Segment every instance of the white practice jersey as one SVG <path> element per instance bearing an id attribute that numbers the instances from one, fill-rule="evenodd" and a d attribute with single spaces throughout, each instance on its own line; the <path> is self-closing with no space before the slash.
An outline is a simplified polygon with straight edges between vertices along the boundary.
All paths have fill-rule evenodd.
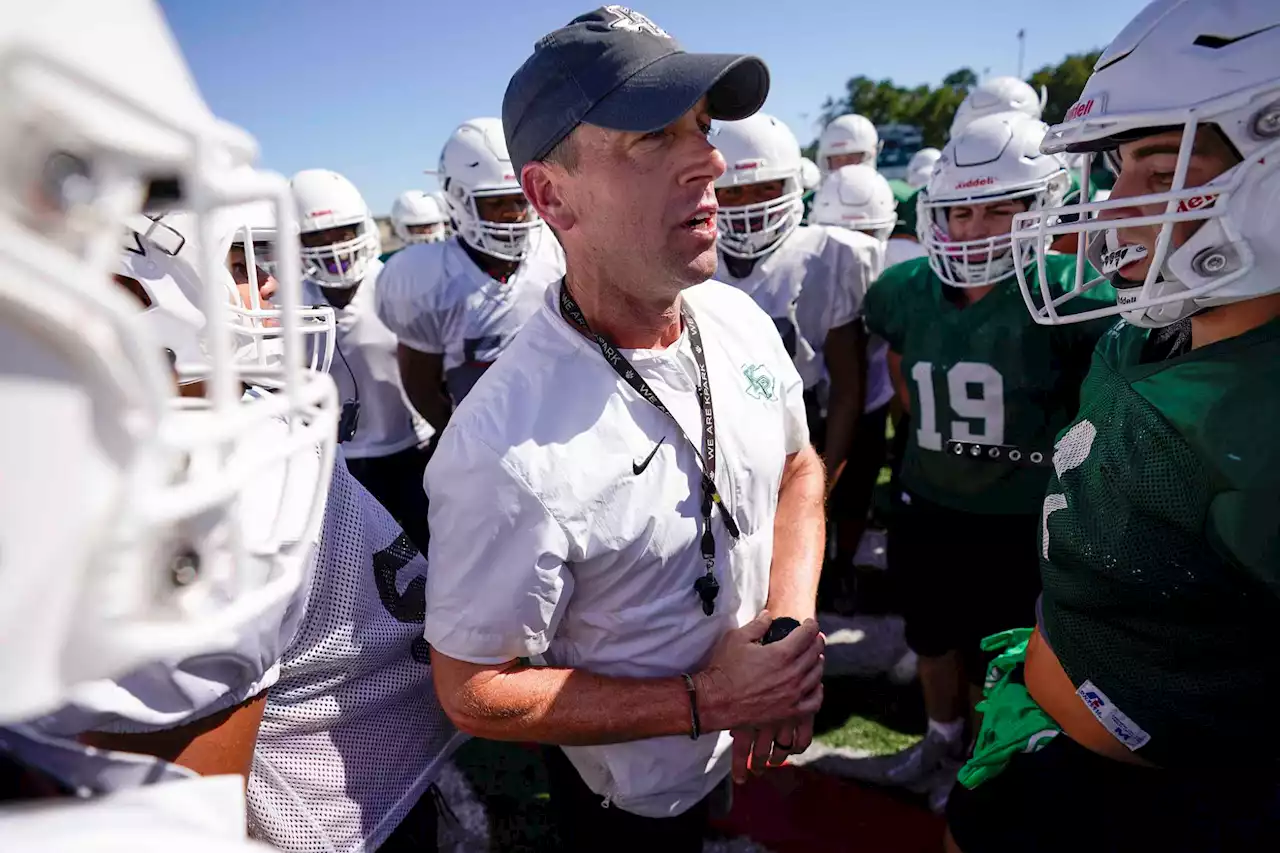
<path id="1" fill-rule="evenodd" d="M 378 282 L 377 314 L 403 345 L 424 353 L 441 354 L 447 387 L 455 406 L 464 398 L 479 378 L 540 306 L 547 287 L 565 275 L 564 254 L 550 230 L 544 227 L 531 234 L 529 254 L 505 283 L 497 281 L 477 266 L 456 238 L 444 242 L 408 246 L 389 259 Z"/>
<path id="2" fill-rule="evenodd" d="M 270 853 L 271 847 L 246 838 L 243 778 L 237 775 L 194 777 L 148 785 L 86 799 L 71 798 L 10 803 L 0 807 L 0 850 L 27 853 L 152 853 Z"/>
<path id="3" fill-rule="evenodd" d="M 917 241 L 908 238 L 894 237 L 887 241 L 885 247 L 885 268 L 910 260 L 928 255 L 926 251 Z"/>
<path id="4" fill-rule="evenodd" d="M 823 380 L 825 370 L 823 350 L 828 332 L 852 322 L 858 315 L 864 293 L 880 267 L 880 245 L 874 238 L 847 229 L 811 225 L 798 228 L 766 257 L 756 263 L 749 275 L 741 279 L 734 277 L 722 256 L 716 278 L 745 292 L 772 318 L 807 390 Z"/>
<path id="5" fill-rule="evenodd" d="M 409 406 L 403 391 L 396 354 L 397 338 L 378 318 L 376 310 L 376 284 L 382 264 L 376 260 L 346 307 L 334 308 L 336 319 L 336 346 L 330 369 L 341 401 L 359 401 L 358 428 L 353 438 L 343 444 L 344 454 L 352 460 L 387 456 L 428 442 L 435 430 Z M 330 305 L 318 282 L 304 281 L 302 298 L 303 304 Z"/>
<path id="6" fill-rule="evenodd" d="M 337 853 L 377 849 L 421 797 L 462 740 L 441 709 L 432 687 L 429 648 L 423 636 L 427 562 L 381 505 L 340 465 L 331 485 L 315 575 L 302 624 L 282 660 L 279 676 L 269 695 L 258 738 L 248 792 L 251 833 L 286 851 Z"/>

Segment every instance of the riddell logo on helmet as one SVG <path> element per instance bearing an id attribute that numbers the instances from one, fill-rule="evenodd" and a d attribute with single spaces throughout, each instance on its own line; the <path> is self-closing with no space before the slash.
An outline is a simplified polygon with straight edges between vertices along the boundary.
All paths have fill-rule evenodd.
<path id="1" fill-rule="evenodd" d="M 761 168 L 764 162 L 757 160 L 751 161 L 742 161 L 735 163 L 734 167 L 735 171 L 755 170 Z"/>
<path id="2" fill-rule="evenodd" d="M 975 178 L 956 184 L 955 189 L 968 189 L 992 185 L 995 183 L 995 178 L 987 177 Z"/>
<path id="3" fill-rule="evenodd" d="M 1075 121 L 1086 116 L 1092 112 L 1096 101 L 1092 98 L 1086 101 L 1076 103 L 1069 109 L 1064 117 L 1065 122 Z"/>
<path id="4" fill-rule="evenodd" d="M 313 217 L 328 215 L 333 215 L 333 211 L 328 209 L 324 210 L 312 211 L 307 215 Z"/>
<path id="5" fill-rule="evenodd" d="M 1180 213 L 1195 210 L 1205 206 L 1214 201 L 1217 195 L 1207 195 L 1203 196 L 1197 196 L 1185 199 L 1179 201 L 1176 212 Z"/>

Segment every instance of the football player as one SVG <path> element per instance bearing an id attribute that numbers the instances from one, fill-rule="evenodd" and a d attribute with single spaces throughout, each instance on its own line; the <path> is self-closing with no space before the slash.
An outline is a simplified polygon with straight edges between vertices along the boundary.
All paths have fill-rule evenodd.
<path id="1" fill-rule="evenodd" d="M 206 777 L 157 758 L 98 750 L 35 730 L 22 722 L 70 703 L 127 704 L 107 683 L 181 658 L 229 667 L 249 663 L 279 630 L 284 614 L 309 585 L 309 545 L 323 515 L 337 419 L 336 393 L 325 372 L 302 367 L 296 274 L 285 271 L 277 291 L 285 309 L 246 308 L 234 286 L 210 296 L 198 326 L 206 349 L 183 367 L 199 367 L 202 396 L 181 398 L 172 380 L 179 357 L 128 289 L 113 285 L 110 277 L 127 221 L 148 231 L 155 222 L 139 215 L 143 202 L 193 205 L 195 222 L 208 223 L 230 202 L 256 198 L 284 205 L 288 187 L 282 178 L 236 167 L 253 159 L 253 140 L 210 115 L 156 6 L 145 0 L 86 5 L 67 0 L 49 0 L 0 21 L 0 101 L 6 114 L 0 153 L 7 179 L 0 188 L 0 250 L 7 272 L 0 282 L 0 410 L 19 414 L 0 425 L 0 611 L 0 725 L 0 770 L 25 780 L 4 789 L 58 796 L 35 803 L 9 797 L 0 810 L 0 850 L 248 850 L 243 789 L 247 757 L 205 755 Z M 261 702 L 223 709 L 221 719 L 251 740 Z M 160 700 L 162 707 L 202 692 L 201 675 L 193 668 L 188 682 Z M 262 380 L 289 393 L 241 395 L 242 384 Z M 220 270 L 223 257 L 191 251 L 193 265 Z M 284 491 L 298 494 L 287 516 L 276 509 Z M 183 250 L 167 232 L 157 237 L 166 253 Z M 68 785 L 59 770 L 73 765 L 83 771 Z M 296 246 L 287 209 L 284 244 Z"/>
<path id="2" fill-rule="evenodd" d="M 332 307 L 336 315 L 335 357 L 330 366 L 344 408 L 338 436 L 350 471 L 393 516 L 421 551 L 428 545 L 427 500 L 421 484 L 433 428 L 407 404 L 400 379 L 395 337 L 376 314 L 376 282 L 381 269 L 376 226 L 360 193 L 348 179 L 330 170 L 312 169 L 297 173 L 290 182 L 298 214 L 304 281 L 304 302 Z"/>
<path id="3" fill-rule="evenodd" d="M 885 460 L 887 418 L 894 391 L 887 367 L 887 342 L 876 336 L 869 336 L 866 357 L 865 400 L 856 430 L 856 437 L 845 470 L 832 492 L 829 513 L 835 525 L 837 582 L 844 586 L 837 610 L 846 611 L 854 560 L 865 529 L 875 484 Z M 887 180 L 870 165 L 845 166 L 827 176 L 815 197 L 813 219 L 817 225 L 849 229 L 855 239 L 875 247 L 876 263 L 869 272 L 872 281 L 883 271 L 884 246 L 897 222 L 897 204 Z"/>
<path id="4" fill-rule="evenodd" d="M 948 812 L 953 842 L 966 852 L 1070 850 L 1084 837 L 1091 849 L 1185 851 L 1272 850 L 1280 848 L 1280 744 L 1272 699 L 1280 670 L 1272 645 L 1280 604 L 1280 455 L 1272 430 L 1280 415 L 1280 25 L 1280 7 L 1269 3 L 1159 0 L 1140 13 L 1102 53 L 1077 102 L 1047 135 L 1042 150 L 1079 154 L 1109 158 L 1118 174 L 1110 199 L 1081 207 L 1075 221 L 1060 223 L 1061 207 L 1029 212 L 1014 222 L 1014 244 L 1042 253 L 1044 234 L 1075 233 L 1080 244 L 1074 290 L 1059 295 L 1032 269 L 1019 277 L 1035 321 L 1055 325 L 1118 315 L 1124 319 L 1100 341 L 1081 393 L 1080 414 L 1058 438 L 1035 546 L 1045 588 L 1033 630 L 1002 638 L 1004 665 L 993 675 L 982 732 Z M 1068 314 L 1100 282 L 1114 284 L 1119 303 L 1098 311 Z M 1086 254 L 1102 272 L 1102 279 L 1084 264 Z M 1071 827 L 1070 839 L 1045 827 Z"/>
<path id="5" fill-rule="evenodd" d="M 817 163 L 822 177 L 844 166 L 865 163 L 874 167 L 878 156 L 883 146 L 876 129 L 869 119 L 857 114 L 845 114 L 834 119 L 825 127 L 819 139 L 817 155 Z"/>
<path id="6" fill-rule="evenodd" d="M 393 204 L 390 215 L 393 232 L 404 245 L 428 242 L 442 242 L 448 238 L 447 230 L 448 218 L 444 204 L 437 196 L 418 190 L 409 190 L 397 197 Z"/>
<path id="7" fill-rule="evenodd" d="M 806 410 L 833 484 L 851 448 L 865 393 L 865 335 L 858 315 L 864 291 L 882 262 L 875 241 L 844 229 L 801 225 L 801 150 L 792 132 L 776 118 L 758 113 L 746 120 L 721 123 L 711 139 L 726 161 L 726 170 L 715 183 L 718 204 L 719 264 L 716 279 L 745 291 L 774 321 L 804 383 Z M 830 376 L 824 440 L 819 424 L 822 419 L 819 387 Z"/>
<path id="8" fill-rule="evenodd" d="M 1028 618 L 1040 586 L 1033 550 L 1055 434 L 1075 415 L 1078 389 L 1105 321 L 1048 331 L 1029 320 L 1014 281 L 1018 267 L 1036 261 L 1057 294 L 1070 289 L 1076 268 L 1073 258 L 1012 249 L 1010 227 L 1014 214 L 1059 205 L 1069 183 L 1061 160 L 1038 150 L 1046 126 L 1025 116 L 1005 113 L 976 119 L 948 143 L 919 201 L 918 232 L 929 257 L 891 266 L 869 291 L 865 308 L 868 328 L 889 343 L 889 366 L 901 403 L 912 419 L 900 477 L 901 493 L 889 523 L 888 566 L 901 590 L 908 645 L 917 655 L 929 726 L 924 741 L 888 767 L 884 777 L 891 782 L 929 788 L 934 808 L 940 808 L 965 748 L 964 734 L 970 703 L 964 684 L 980 685 L 986 670 L 979 642 L 985 635 Z M 1109 298 L 1109 288 L 1096 289 L 1086 302 Z"/>
<path id="9" fill-rule="evenodd" d="M 547 287 L 564 275 L 563 252 L 526 200 L 511 167 L 500 118 L 471 119 L 457 128 L 443 147 L 438 170 L 455 236 L 446 242 L 411 246 L 393 256 L 380 276 L 376 312 L 398 339 L 398 357 L 405 390 L 411 403 L 437 431 L 442 431 L 452 411 L 540 305 Z"/>

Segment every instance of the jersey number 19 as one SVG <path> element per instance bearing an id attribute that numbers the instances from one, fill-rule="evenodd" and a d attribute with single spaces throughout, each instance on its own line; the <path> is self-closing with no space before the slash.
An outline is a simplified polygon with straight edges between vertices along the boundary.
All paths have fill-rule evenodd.
<path id="1" fill-rule="evenodd" d="M 1004 443 L 1004 390 L 1002 375 L 988 363 L 958 362 L 946 372 L 947 396 L 951 411 L 959 420 L 947 420 L 950 440 L 1000 446 Z M 918 390 L 918 411 L 913 413 L 918 420 L 917 439 L 921 449 L 942 451 L 944 439 L 939 429 L 937 401 L 935 395 L 932 363 L 922 361 L 913 365 L 910 372 Z"/>

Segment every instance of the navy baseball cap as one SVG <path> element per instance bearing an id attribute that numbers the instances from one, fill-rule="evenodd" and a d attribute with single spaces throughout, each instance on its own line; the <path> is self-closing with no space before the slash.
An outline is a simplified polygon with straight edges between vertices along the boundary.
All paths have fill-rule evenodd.
<path id="1" fill-rule="evenodd" d="M 607 5 L 580 16 L 536 42 L 534 52 L 513 75 L 504 95 L 502 117 L 509 154 L 517 177 L 526 163 L 542 159 L 579 124 L 585 122 L 608 129 L 646 133 L 669 126 L 707 94 L 711 118 L 729 121 L 744 119 L 761 109 L 770 87 L 769 69 L 761 59 L 750 55 L 689 53 L 646 16 L 619 5 Z"/>

